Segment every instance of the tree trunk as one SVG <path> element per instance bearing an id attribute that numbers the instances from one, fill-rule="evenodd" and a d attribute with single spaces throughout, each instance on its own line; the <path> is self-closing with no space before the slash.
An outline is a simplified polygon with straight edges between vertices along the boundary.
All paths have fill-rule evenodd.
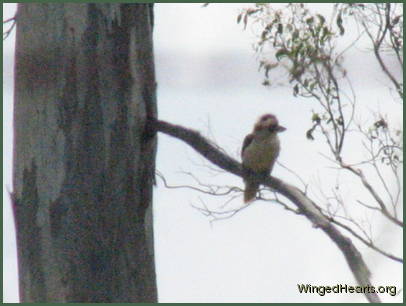
<path id="1" fill-rule="evenodd" d="M 147 118 L 156 118 L 155 80 L 152 45 L 152 4 L 108 4 L 28 3 L 18 5 L 15 80 L 13 206 L 16 221 L 19 264 L 20 296 L 22 302 L 157 302 L 154 262 L 151 208 L 156 146 L 156 137 L 149 135 L 146 128 Z"/>

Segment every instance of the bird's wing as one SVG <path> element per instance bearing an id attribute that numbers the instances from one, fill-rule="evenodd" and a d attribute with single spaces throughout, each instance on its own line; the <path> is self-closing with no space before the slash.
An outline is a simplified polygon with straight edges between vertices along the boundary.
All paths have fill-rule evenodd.
<path id="1" fill-rule="evenodd" d="M 254 134 L 250 133 L 252 134 L 248 134 L 244 139 L 241 152 L 241 156 L 243 155 L 244 151 L 252 142 L 254 138 Z"/>

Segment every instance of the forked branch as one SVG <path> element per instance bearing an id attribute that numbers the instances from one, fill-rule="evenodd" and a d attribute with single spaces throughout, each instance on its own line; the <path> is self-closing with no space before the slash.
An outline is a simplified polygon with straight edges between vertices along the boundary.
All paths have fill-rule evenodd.
<path id="1" fill-rule="evenodd" d="M 321 209 L 299 189 L 277 178 L 268 176 L 264 178 L 251 174 L 263 184 L 289 199 L 298 209 L 312 224 L 314 228 L 319 228 L 327 234 L 340 250 L 343 254 L 355 278 L 360 286 L 366 286 L 371 285 L 370 278 L 371 274 L 360 253 L 350 239 L 342 234 L 329 220 L 321 211 Z M 234 159 L 219 150 L 217 146 L 209 141 L 198 132 L 178 125 L 174 125 L 167 122 L 159 120 L 155 122 L 151 122 L 150 126 L 155 128 L 155 130 L 179 139 L 185 142 L 218 167 L 236 175 L 242 177 L 243 173 L 242 165 Z M 371 302 L 380 302 L 379 296 L 375 293 L 371 293 L 365 292 L 366 298 Z"/>

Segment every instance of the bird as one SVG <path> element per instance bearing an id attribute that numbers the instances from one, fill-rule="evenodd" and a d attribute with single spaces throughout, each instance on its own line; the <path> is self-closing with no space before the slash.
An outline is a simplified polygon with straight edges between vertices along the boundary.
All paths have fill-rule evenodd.
<path id="1" fill-rule="evenodd" d="M 244 203 L 248 203 L 254 200 L 260 184 L 254 179 L 250 177 L 250 173 L 254 173 L 258 175 L 265 176 L 271 173 L 276 160 L 280 152 L 280 143 L 278 133 L 286 130 L 286 128 L 280 125 L 275 115 L 271 114 L 263 114 L 257 121 L 254 126 L 252 133 L 248 134 L 244 139 L 241 152 L 242 163 L 244 172 L 245 172 L 244 177 L 245 188 L 244 193 Z"/>

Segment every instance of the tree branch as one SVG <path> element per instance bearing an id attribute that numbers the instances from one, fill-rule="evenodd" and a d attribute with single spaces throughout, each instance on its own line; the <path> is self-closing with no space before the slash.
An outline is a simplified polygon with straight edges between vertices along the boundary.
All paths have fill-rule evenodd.
<path id="1" fill-rule="evenodd" d="M 324 231 L 342 252 L 355 278 L 360 286 L 366 286 L 371 285 L 370 278 L 371 274 L 360 253 L 349 238 L 343 235 L 323 214 L 318 206 L 301 191 L 297 188 L 282 181 L 282 180 L 269 176 L 265 178 L 249 173 L 263 184 L 273 189 L 273 190 L 289 199 L 311 222 L 315 228 L 319 228 Z M 204 137 L 198 132 L 178 125 L 174 125 L 164 121 L 156 121 L 151 123 L 155 130 L 179 139 L 185 142 L 210 161 L 219 167 L 238 176 L 243 177 L 243 172 L 242 165 L 234 159 L 228 156 L 219 150 L 216 145 L 212 143 Z M 380 299 L 376 293 L 365 293 L 367 299 L 371 302 L 380 302 Z"/>
<path id="2" fill-rule="evenodd" d="M 6 23 L 12 22 L 8 29 L 4 32 L 3 33 L 3 41 L 11 34 L 16 24 L 16 18 L 15 16 L 13 17 L 8 19 L 4 21 L 3 22 L 3 27 L 4 27 Z"/>
<path id="3" fill-rule="evenodd" d="M 355 169 L 352 167 L 341 162 L 340 165 L 343 169 L 346 169 L 355 174 L 361 181 L 363 185 L 369 192 L 380 206 L 381 210 L 380 210 L 383 215 L 397 225 L 401 227 L 403 227 L 404 223 L 391 215 L 386 206 L 384 202 L 379 195 L 371 185 L 368 181 L 363 173 L 360 169 Z"/>
<path id="4" fill-rule="evenodd" d="M 378 35 L 375 39 L 370 30 L 370 25 L 364 20 L 360 21 L 365 30 L 368 36 L 373 44 L 373 50 L 376 58 L 382 70 L 394 85 L 401 99 L 403 99 L 403 90 L 402 86 L 394 76 L 389 70 L 387 66 L 383 60 L 381 56 L 381 47 L 387 33 L 391 26 L 390 23 L 390 3 L 385 3 L 385 20 L 380 20 L 379 24 Z M 378 16 L 382 16 L 379 13 Z"/>

